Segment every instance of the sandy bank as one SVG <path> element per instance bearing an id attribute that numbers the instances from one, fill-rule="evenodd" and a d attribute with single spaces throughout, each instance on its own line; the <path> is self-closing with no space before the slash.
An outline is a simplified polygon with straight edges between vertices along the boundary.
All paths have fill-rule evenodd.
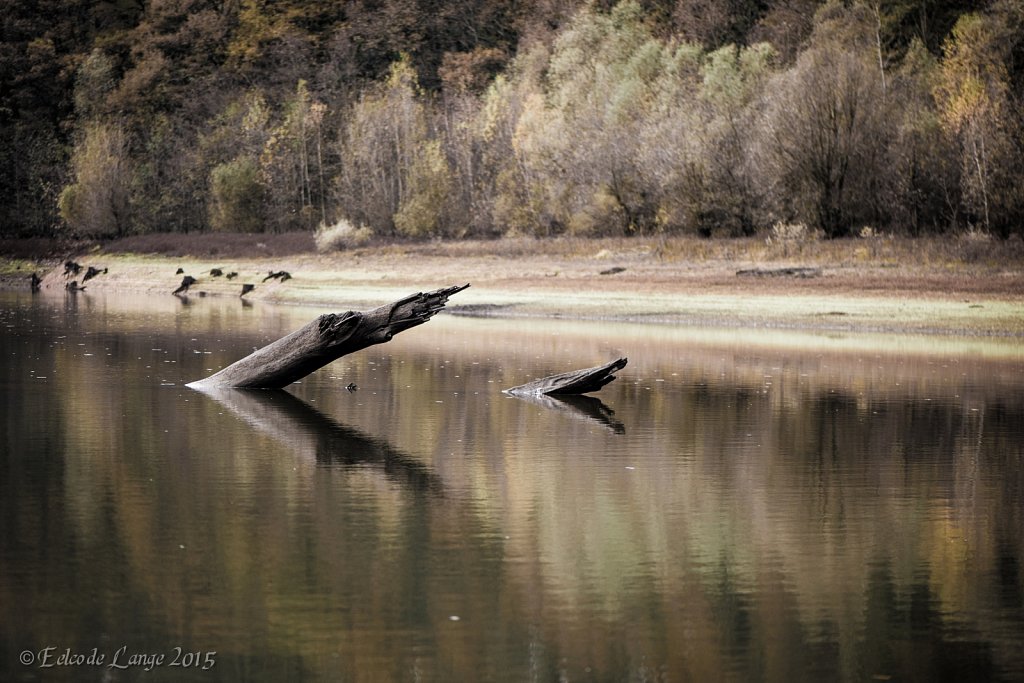
<path id="1" fill-rule="evenodd" d="M 238 297 L 243 282 L 257 286 L 246 298 L 255 301 L 307 304 L 337 310 L 377 305 L 415 291 L 468 282 L 473 286 L 450 301 L 452 313 L 508 317 L 548 317 L 689 325 L 977 335 L 1024 336 L 1024 271 L 1017 262 L 970 265 L 915 261 L 912 245 L 901 255 L 880 254 L 864 260 L 855 243 L 846 251 L 789 255 L 730 248 L 697 255 L 668 251 L 661 245 L 622 241 L 556 249 L 441 247 L 434 245 L 371 248 L 329 255 L 303 254 L 275 257 L 186 257 L 125 255 L 95 251 L 75 258 L 80 265 L 107 269 L 107 273 L 88 280 L 85 292 L 143 292 L 168 297 L 182 280 L 179 268 L 199 281 L 190 290 L 190 296 Z M 5 286 L 27 288 L 31 262 L 5 265 Z M 61 264 L 50 263 L 42 284 L 45 291 L 62 291 L 67 281 Z M 789 267 L 814 267 L 810 277 L 775 273 Z M 286 282 L 265 279 L 270 270 L 290 272 Z M 210 274 L 214 268 L 239 274 L 231 280 Z M 756 274 L 737 275 L 737 271 L 754 269 Z"/>

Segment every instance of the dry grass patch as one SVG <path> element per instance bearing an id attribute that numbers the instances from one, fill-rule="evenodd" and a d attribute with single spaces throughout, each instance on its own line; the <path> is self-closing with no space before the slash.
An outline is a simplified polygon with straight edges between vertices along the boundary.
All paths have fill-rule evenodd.
<path id="1" fill-rule="evenodd" d="M 314 234 L 310 232 L 292 232 L 277 234 L 207 233 L 199 234 L 159 233 L 126 237 L 108 242 L 102 248 L 108 253 L 150 254 L 168 256 L 206 258 L 210 257 L 227 258 L 271 258 L 311 253 L 315 252 Z"/>

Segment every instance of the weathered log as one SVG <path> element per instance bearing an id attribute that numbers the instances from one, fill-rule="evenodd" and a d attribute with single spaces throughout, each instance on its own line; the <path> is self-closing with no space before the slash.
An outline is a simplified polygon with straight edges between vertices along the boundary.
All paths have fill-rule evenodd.
<path id="1" fill-rule="evenodd" d="M 615 379 L 614 372 L 623 368 L 627 363 L 627 358 L 620 358 L 605 365 L 553 375 L 530 382 L 526 384 L 503 390 L 506 393 L 520 396 L 535 395 L 556 395 L 583 394 L 596 391 Z"/>
<path id="2" fill-rule="evenodd" d="M 736 272 L 736 276 L 741 277 L 786 277 L 809 278 L 818 277 L 822 275 L 822 269 L 814 267 L 782 267 L 784 268 L 762 269 L 764 268 L 741 269 Z"/>
<path id="3" fill-rule="evenodd" d="M 193 388 L 229 387 L 244 388 L 282 388 L 343 356 L 373 345 L 389 341 L 398 333 L 426 322 L 444 307 L 450 296 L 467 288 L 467 284 L 411 295 L 392 303 L 364 312 L 349 311 L 339 314 L 325 314 L 298 330 L 256 351 L 244 358 L 206 378 L 189 384 Z"/>

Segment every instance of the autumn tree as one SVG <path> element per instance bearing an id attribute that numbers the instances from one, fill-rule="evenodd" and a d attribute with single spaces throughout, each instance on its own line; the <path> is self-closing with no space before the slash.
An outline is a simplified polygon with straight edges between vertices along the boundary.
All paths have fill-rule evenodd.
<path id="1" fill-rule="evenodd" d="M 267 192 L 267 215 L 275 231 L 297 230 L 310 230 L 326 222 L 326 201 L 324 171 L 323 132 L 325 105 L 313 99 L 304 80 L 299 80 L 292 98 L 285 103 L 282 120 L 270 133 L 261 152 L 260 163 Z"/>
<path id="2" fill-rule="evenodd" d="M 820 11 L 811 45 L 798 57 L 794 67 L 779 75 L 768 89 L 770 96 L 765 112 L 763 178 L 771 184 L 771 196 L 779 218 L 802 221 L 819 228 L 829 237 L 849 236 L 858 222 L 874 222 L 879 216 L 876 187 L 886 135 L 884 108 L 886 102 L 873 45 L 870 18 L 860 7 L 846 8 L 834 2 Z"/>
<path id="3" fill-rule="evenodd" d="M 206 181 L 204 192 L 207 208 L 207 220 L 212 230 L 232 232 L 262 232 L 267 231 L 264 174 L 260 164 L 260 156 L 271 134 L 270 109 L 261 91 L 254 89 L 244 93 L 207 122 L 200 136 L 196 152 L 198 158 L 195 163 L 198 172 L 202 172 Z"/>
<path id="4" fill-rule="evenodd" d="M 657 211 L 651 183 L 639 161 L 646 113 L 656 94 L 655 87 L 669 52 L 646 28 L 639 5 L 631 1 L 618 4 L 608 15 L 590 10 L 581 12 L 554 43 L 543 86 L 546 95 L 538 92 L 524 102 L 515 137 L 516 150 L 528 172 L 538 180 L 533 191 L 543 193 L 542 201 L 549 206 L 549 229 L 563 226 L 574 232 L 634 234 L 654 231 Z"/>
<path id="5" fill-rule="evenodd" d="M 130 174 L 128 185 L 131 231 L 136 232 L 186 232 L 207 228 L 208 167 L 195 152 L 204 121 L 228 99 L 224 85 L 224 49 L 231 26 L 229 12 L 219 3 L 208 0 L 169 0 L 142 4 L 135 25 L 102 42 L 104 56 L 111 61 L 115 83 L 107 93 L 100 69 L 91 75 L 91 82 L 101 85 L 101 91 L 91 90 L 85 100 L 91 100 L 94 120 L 116 120 L 126 135 Z"/>
<path id="6" fill-rule="evenodd" d="M 542 234 L 551 226 L 541 188 L 541 177 L 526 163 L 525 156 L 517 147 L 516 133 L 525 104 L 539 92 L 542 71 L 546 69 L 549 56 L 547 46 L 541 42 L 523 48 L 505 73 L 497 76 L 480 96 L 469 102 L 465 96 L 456 96 L 459 107 L 446 125 L 445 141 L 453 167 L 455 189 L 451 212 L 468 217 L 470 229 L 482 234 Z"/>
<path id="7" fill-rule="evenodd" d="M 954 142 L 944 129 L 934 94 L 940 70 L 939 60 L 929 52 L 922 42 L 915 40 L 898 66 L 892 70 L 889 89 L 891 138 L 886 153 L 886 182 L 883 191 L 884 202 L 889 208 L 889 220 L 894 229 L 914 235 L 941 231 L 955 224 L 960 210 L 959 166 Z"/>
<path id="8" fill-rule="evenodd" d="M 347 124 L 340 143 L 342 170 L 337 187 L 337 202 L 341 213 L 350 220 L 367 225 L 379 234 L 396 233 L 419 237 L 437 233 L 441 228 L 441 218 L 450 181 L 450 170 L 440 142 L 431 124 L 432 114 L 419 89 L 416 74 L 405 59 L 393 64 L 387 79 L 365 92 L 347 115 Z"/>
<path id="9" fill-rule="evenodd" d="M 1007 19 L 1019 21 L 1019 10 L 1016 15 L 968 14 L 961 17 L 944 46 L 940 76 L 935 91 L 944 128 L 957 141 L 961 171 L 961 185 L 965 201 L 972 214 L 972 222 L 984 229 L 1005 236 L 1013 229 L 1019 230 L 1019 208 L 1022 204 L 1019 170 L 1021 166 L 1020 129 L 1012 114 L 1007 64 L 1008 48 L 1015 44 Z"/>
<path id="10" fill-rule="evenodd" d="M 748 34 L 761 18 L 764 12 L 764 3 L 758 0 L 676 0 L 672 16 L 672 24 L 677 34 L 685 40 L 700 44 L 712 51 L 727 44 L 743 44 Z"/>
<path id="11" fill-rule="evenodd" d="M 705 194 L 700 200 L 704 207 L 702 228 L 707 231 L 717 228 L 729 234 L 750 235 L 755 232 L 762 199 L 751 151 L 753 129 L 760 112 L 760 100 L 765 85 L 772 72 L 773 49 L 765 42 L 743 49 L 728 45 L 707 55 L 702 66 L 701 100 L 705 104 L 703 125 L 699 127 L 701 157 L 704 161 Z"/>
<path id="12" fill-rule="evenodd" d="M 72 157 L 73 182 L 64 188 L 59 199 L 59 208 L 61 216 L 76 235 L 91 237 L 119 237 L 127 234 L 129 227 L 129 189 L 130 169 L 126 136 L 119 125 L 96 123 L 87 127 Z"/>

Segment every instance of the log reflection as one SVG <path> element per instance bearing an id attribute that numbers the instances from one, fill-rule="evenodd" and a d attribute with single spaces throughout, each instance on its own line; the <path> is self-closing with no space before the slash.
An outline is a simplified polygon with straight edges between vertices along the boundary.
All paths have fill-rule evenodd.
<path id="1" fill-rule="evenodd" d="M 341 423 L 285 390 L 216 388 L 201 391 L 265 434 L 285 444 L 300 456 L 314 459 L 318 466 L 339 467 L 375 466 L 380 468 L 388 479 L 409 490 L 443 495 L 442 480 L 426 466 L 413 457 L 394 448 L 387 440 L 365 434 L 359 430 Z"/>
<path id="2" fill-rule="evenodd" d="M 577 395 L 549 395 L 511 394 L 517 398 L 545 408 L 558 411 L 571 418 L 583 421 L 596 423 L 618 434 L 625 434 L 625 426 L 621 421 L 614 417 L 614 411 L 599 399 L 593 396 Z"/>

